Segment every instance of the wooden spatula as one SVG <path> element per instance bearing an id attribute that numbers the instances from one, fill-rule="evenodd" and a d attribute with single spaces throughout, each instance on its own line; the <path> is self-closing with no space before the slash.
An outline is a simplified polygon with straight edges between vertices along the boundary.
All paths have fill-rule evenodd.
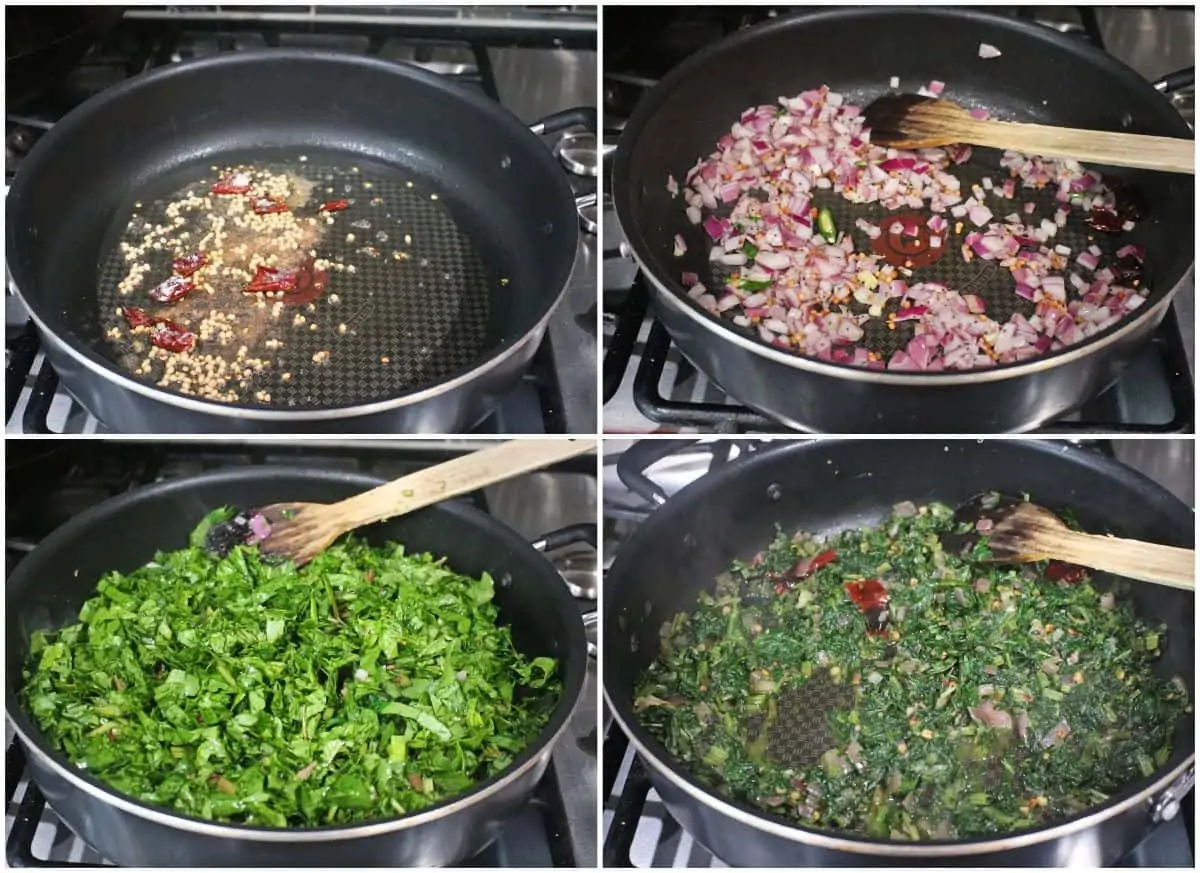
<path id="1" fill-rule="evenodd" d="M 863 114 L 872 144 L 905 149 L 940 147 L 959 143 L 1013 150 L 1027 154 L 1072 159 L 1084 162 L 1195 174 L 1195 145 L 1194 140 L 978 119 L 972 117 L 966 109 L 952 101 L 909 94 L 888 94 L 868 105 Z"/>
<path id="2" fill-rule="evenodd" d="M 1053 559 L 1142 581 L 1191 590 L 1195 590 L 1195 554 L 1193 550 L 1107 536 L 1083 533 L 1071 530 L 1050 510 L 1033 503 L 1006 498 L 997 499 L 995 494 L 976 496 L 959 507 L 955 514 L 955 523 L 970 524 L 972 529 L 968 534 L 947 534 L 940 539 L 947 550 L 960 554 L 981 539 L 985 540 L 992 554 L 990 561 L 997 563 L 1024 563 Z"/>
<path id="3" fill-rule="evenodd" d="M 435 465 L 334 504 L 297 502 L 272 504 L 255 510 L 270 524 L 270 531 L 259 545 L 260 551 L 293 561 L 296 566 L 306 564 L 343 534 L 359 527 L 391 518 L 596 450 L 595 439 L 532 439 L 510 441 Z"/>

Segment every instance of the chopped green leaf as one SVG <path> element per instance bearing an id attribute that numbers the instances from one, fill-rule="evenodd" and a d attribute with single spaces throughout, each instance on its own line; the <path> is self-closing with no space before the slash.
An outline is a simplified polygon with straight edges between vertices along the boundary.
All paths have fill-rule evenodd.
<path id="1" fill-rule="evenodd" d="M 212 528 L 232 519 L 236 514 L 236 510 L 230 507 L 219 507 L 206 514 L 199 524 L 195 527 L 189 537 L 189 545 L 193 548 L 199 548 L 203 546 L 207 535 Z"/>
<path id="2" fill-rule="evenodd" d="M 239 546 L 220 558 L 201 547 L 209 530 L 232 515 L 224 509 L 209 513 L 191 536 L 191 548 L 157 555 L 154 562 L 129 574 L 106 574 L 72 626 L 33 633 L 21 696 L 26 709 L 59 751 L 120 792 L 194 816 L 284 828 L 345 824 L 400 815 L 426 808 L 506 768 L 545 726 L 562 690 L 554 658 L 522 656 L 513 646 L 510 629 L 500 624 L 491 576 L 466 577 L 431 555 L 409 555 L 396 543 L 378 549 L 349 536 L 300 569 L 262 559 L 256 548 Z"/>
<path id="3" fill-rule="evenodd" d="M 1128 600 L 1111 602 L 1089 584 L 1063 585 L 1039 576 L 1039 564 L 1016 567 L 985 563 L 986 546 L 965 557 L 942 551 L 938 536 L 955 528 L 951 508 L 933 504 L 900 511 L 877 528 L 844 531 L 825 539 L 781 532 L 750 561 L 736 561 L 688 610 L 663 622 L 657 656 L 640 674 L 633 689 L 637 719 L 699 780 L 720 794 L 805 825 L 898 840 L 938 840 L 991 837 L 1022 828 L 1043 827 L 1091 807 L 1170 761 L 1174 730 L 1191 706 L 1185 684 L 1156 674 L 1166 629 L 1137 618 Z M 878 580 L 887 596 L 885 627 L 873 627 L 846 588 L 863 597 L 866 580 Z M 828 552 L 836 556 L 812 569 L 815 556 Z"/>

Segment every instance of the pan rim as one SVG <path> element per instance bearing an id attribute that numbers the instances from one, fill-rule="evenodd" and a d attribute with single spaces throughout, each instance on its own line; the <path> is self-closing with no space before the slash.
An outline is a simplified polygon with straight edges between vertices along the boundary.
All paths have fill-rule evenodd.
<path id="1" fill-rule="evenodd" d="M 728 48 L 753 41 L 760 34 L 802 26 L 803 22 L 898 14 L 961 19 L 1004 28 L 1082 56 L 1112 74 L 1136 81 L 1145 92 L 1162 99 L 1151 83 L 1112 56 L 1080 41 L 1067 41 L 1061 34 L 1032 22 L 1019 21 L 978 8 L 913 7 L 870 7 L 830 8 L 784 16 L 748 28 L 706 46 L 671 69 L 638 104 L 622 132 L 614 157 L 612 190 L 617 221 L 642 273 L 647 276 L 658 300 L 670 306 L 719 341 L 727 341 L 759 357 L 790 368 L 828 377 L 868 383 L 922 387 L 943 387 L 1017 379 L 1065 365 L 1114 344 L 1162 315 L 1180 289 L 1194 281 L 1195 255 L 1171 287 L 1164 289 L 1157 300 L 1082 342 L 1023 361 L 1001 364 L 988 368 L 959 371 L 917 372 L 879 371 L 783 351 L 725 320 L 709 314 L 686 295 L 686 291 L 650 252 L 631 201 L 628 167 L 632 150 L 661 103 L 696 70 Z M 1179 115 L 1180 136 L 1193 134 Z"/>
<path id="2" fill-rule="evenodd" d="M 206 836 L 263 843 L 319 843 L 337 840 L 370 838 L 415 828 L 447 817 L 483 801 L 516 782 L 549 755 L 566 729 L 582 694 L 587 660 L 587 642 L 582 620 L 565 623 L 563 663 L 580 665 L 570 683 L 563 669 L 564 688 L 546 726 L 506 769 L 463 792 L 418 812 L 348 825 L 307 828 L 282 828 L 219 822 L 174 812 L 170 808 L 147 803 L 112 788 L 74 765 L 53 746 L 24 710 L 11 687 L 5 687 L 5 712 L 29 754 L 77 789 L 121 811 L 162 826 Z M 59 526 L 38 547 L 53 550 L 85 530 L 96 517 L 124 510 L 128 505 L 195 487 L 236 483 L 269 475 L 350 484 L 367 490 L 386 481 L 371 475 L 287 464 L 240 468 L 224 468 L 155 483 L 128 492 L 100 503 Z M 514 530 L 472 506 L 454 502 L 444 502 L 417 512 L 432 510 L 457 515 L 481 527 L 488 528 L 514 550 L 522 547 L 536 553 L 554 573 L 549 561 Z M 564 585 L 558 585 L 551 596 L 563 617 L 579 613 Z"/>
<path id="3" fill-rule="evenodd" d="M 1195 763 L 1195 742 L 1187 752 L 1175 751 L 1171 760 L 1145 778 L 1133 781 L 1103 803 L 1044 827 L 1014 831 L 1004 835 L 956 841 L 894 841 L 854 835 L 835 836 L 843 832 L 812 829 L 715 794 L 692 776 L 686 769 L 661 743 L 643 728 L 632 711 L 632 694 L 627 701 L 613 693 L 605 670 L 603 688 L 606 703 L 624 733 L 658 774 L 705 806 L 753 828 L 790 841 L 861 855 L 940 858 L 965 857 L 1036 845 L 1080 832 L 1125 812 L 1174 782 Z M 1194 514 L 1179 498 L 1141 472 L 1099 452 L 1059 440 L 1008 438 L 999 441 L 1092 469 L 1130 486 L 1151 487 L 1156 496 L 1170 505 L 1177 504 Z M 836 444 L 865 447 L 873 441 L 862 439 L 810 440 L 792 441 L 739 462 L 731 463 L 686 485 L 650 516 L 649 522 L 670 509 L 671 502 L 687 496 L 689 489 L 718 488 L 719 484 L 737 476 L 743 464 L 764 463 L 777 456 L 803 457 L 826 450 L 827 445 Z M 607 646 L 611 629 L 619 626 L 619 615 L 612 595 L 605 604 L 603 644 Z M 609 573 L 613 581 L 628 575 L 625 565 L 637 559 L 628 549 L 617 553 Z M 980 442 L 948 439 L 916 440 L 909 438 L 901 441 L 935 444 L 957 443 L 979 449 Z M 644 525 L 638 536 L 651 537 Z"/>
<path id="4" fill-rule="evenodd" d="M 29 310 L 30 318 L 41 332 L 49 337 L 69 355 L 95 374 L 150 399 L 192 412 L 213 416 L 265 422 L 336 421 L 370 416 L 422 403 L 464 386 L 503 364 L 526 348 L 528 343 L 544 333 L 552 316 L 566 294 L 568 278 L 549 309 L 535 325 L 496 354 L 467 371 L 458 373 L 446 380 L 394 397 L 354 406 L 334 407 L 318 407 L 282 410 L 268 406 L 254 407 L 244 404 L 228 404 L 196 399 L 188 395 L 162 389 L 153 384 L 136 380 L 90 350 L 82 350 L 51 329 L 35 311 L 14 281 L 13 285 L 16 295 Z"/>
<path id="5" fill-rule="evenodd" d="M 38 329 L 90 373 L 157 402 L 194 413 L 259 422 L 335 421 L 371 416 L 424 403 L 470 383 L 497 368 L 543 335 L 577 271 L 580 234 L 572 192 L 567 176 L 534 132 L 500 103 L 473 89 L 457 87 L 441 76 L 404 61 L 391 61 L 339 51 L 301 48 L 267 48 L 213 55 L 172 64 L 130 77 L 92 97 L 70 111 L 43 136 L 15 178 L 6 199 L 6 259 L 13 289 Z M 44 303 L 32 299 L 21 289 L 32 285 L 30 272 L 15 254 L 18 247 L 13 213 L 32 193 L 30 180 L 59 141 L 72 136 L 72 129 L 105 110 L 107 104 L 155 83 L 180 75 L 202 74 L 206 68 L 257 64 L 273 59 L 283 63 L 314 62 L 355 66 L 412 79 L 465 103 L 490 122 L 502 126 L 537 149 L 530 149 L 562 195 L 561 217 L 567 224 L 570 243 L 561 247 L 561 287 L 549 297 L 541 316 L 521 333 L 514 334 L 492 345 L 481 360 L 439 381 L 415 387 L 405 392 L 350 406 L 319 406 L 283 409 L 266 404 L 226 403 L 200 399 L 136 379 L 65 331 L 55 330 L 49 322 L 57 317 Z"/>
<path id="6" fill-rule="evenodd" d="M 789 367 L 839 379 L 880 384 L 934 387 L 1003 381 L 1019 378 L 1068 364 L 1117 342 L 1140 329 L 1145 322 L 1162 317 L 1178 292 L 1194 274 L 1194 264 L 1188 268 L 1183 278 L 1156 303 L 1140 311 L 1137 316 L 1120 322 L 1084 341 L 1054 352 L 1024 361 L 998 365 L 990 368 L 949 372 L 906 372 L 882 371 L 825 361 L 814 357 L 784 352 L 758 339 L 744 334 L 732 324 L 709 315 L 697 305 L 685 299 L 683 293 L 663 285 L 653 266 L 647 267 L 640 253 L 635 250 L 634 257 L 656 293 L 655 299 L 679 312 L 710 333 L 758 356 Z"/>
<path id="7" fill-rule="evenodd" d="M 728 801 L 705 789 L 682 771 L 682 765 L 665 764 L 659 755 L 650 749 L 642 736 L 643 729 L 632 730 L 606 688 L 603 693 L 614 718 L 629 740 L 658 774 L 695 799 L 718 812 L 761 831 L 796 842 L 860 855 L 943 858 L 968 856 L 1005 851 L 1035 845 L 1077 833 L 1116 816 L 1143 802 L 1178 778 L 1195 764 L 1195 752 L 1190 754 L 1165 773 L 1148 777 L 1140 782 L 1141 787 L 1122 799 L 1108 802 L 1050 826 L 1011 832 L 1006 836 L 956 841 L 892 841 L 865 837 L 841 837 L 830 835 L 840 832 L 809 829 Z"/>

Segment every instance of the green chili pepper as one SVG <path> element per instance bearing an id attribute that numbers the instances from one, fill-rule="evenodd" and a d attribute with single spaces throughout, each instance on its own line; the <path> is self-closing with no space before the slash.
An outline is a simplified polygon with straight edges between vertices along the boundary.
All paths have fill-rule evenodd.
<path id="1" fill-rule="evenodd" d="M 823 208 L 819 210 L 817 218 L 817 228 L 822 237 L 829 243 L 834 243 L 837 238 L 837 231 L 831 211 L 827 208 Z"/>
<path id="2" fill-rule="evenodd" d="M 739 286 L 743 291 L 754 292 L 765 290 L 773 286 L 772 280 L 756 281 L 743 279 L 739 281 Z"/>

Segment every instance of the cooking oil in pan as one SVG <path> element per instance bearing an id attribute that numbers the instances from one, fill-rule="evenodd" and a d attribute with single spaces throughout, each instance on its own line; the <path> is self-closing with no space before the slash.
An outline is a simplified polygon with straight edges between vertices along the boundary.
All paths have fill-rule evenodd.
<path id="1" fill-rule="evenodd" d="M 421 176 L 366 161 L 348 165 L 346 157 L 313 152 L 288 159 L 211 163 L 172 174 L 130 200 L 110 234 L 99 273 L 98 304 L 107 353 L 128 373 L 160 387 L 210 401 L 287 408 L 334 408 L 386 399 L 443 381 L 481 361 L 489 346 L 493 294 L 508 281 L 485 261 L 437 188 Z"/>

